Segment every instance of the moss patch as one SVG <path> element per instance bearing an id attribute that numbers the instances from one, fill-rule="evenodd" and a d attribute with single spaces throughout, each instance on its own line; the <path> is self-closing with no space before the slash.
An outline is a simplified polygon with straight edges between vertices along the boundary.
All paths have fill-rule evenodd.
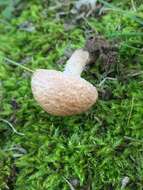
<path id="1" fill-rule="evenodd" d="M 69 190 L 69 185 L 66 180 L 77 190 L 90 189 L 95 190 L 106 189 L 120 189 L 122 180 L 126 175 L 130 179 L 126 189 L 142 189 L 143 185 L 143 130 L 142 126 L 143 110 L 142 106 L 143 102 L 142 94 L 143 84 L 143 63 L 142 48 L 143 44 L 142 25 L 138 20 L 143 21 L 143 7 L 139 1 L 134 1 L 136 8 L 136 14 L 132 10 L 132 4 L 127 1 L 113 1 L 114 5 L 127 10 L 126 15 L 119 11 L 109 11 L 100 17 L 90 17 L 86 20 L 81 21 L 69 30 L 65 30 L 65 20 L 71 19 L 70 15 L 66 15 L 63 19 L 56 20 L 56 10 L 50 8 L 53 3 L 46 5 L 45 1 L 37 2 L 31 1 L 23 5 L 23 9 L 17 16 L 7 21 L 1 14 L 0 25 L 0 118 L 7 120 L 14 126 L 17 131 L 23 133 L 23 136 L 17 134 L 5 123 L 0 121 L 0 189 L 31 190 Z M 87 112 L 80 115 L 69 117 L 55 117 L 47 114 L 39 107 L 33 98 L 30 86 L 30 80 L 31 74 L 23 70 L 4 61 L 3 57 L 8 57 L 13 60 L 21 63 L 25 66 L 34 70 L 37 68 L 52 68 L 63 70 L 63 65 L 57 64 L 58 60 L 63 56 L 66 49 L 75 49 L 84 45 L 87 32 L 94 34 L 95 30 L 101 35 L 114 42 L 118 45 L 119 49 L 118 54 L 119 59 L 116 65 L 108 73 L 101 68 L 100 61 L 83 74 L 85 78 L 98 87 L 100 97 L 96 105 Z M 129 11 L 132 12 L 131 16 L 129 15 Z M 31 29 L 30 33 L 26 28 Z M 68 9 L 66 6 L 66 13 Z"/>

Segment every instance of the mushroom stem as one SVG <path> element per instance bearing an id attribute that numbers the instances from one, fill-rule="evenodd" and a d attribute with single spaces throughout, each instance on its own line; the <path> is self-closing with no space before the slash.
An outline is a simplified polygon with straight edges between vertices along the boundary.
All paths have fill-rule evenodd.
<path id="1" fill-rule="evenodd" d="M 89 52 L 82 49 L 77 49 L 72 55 L 69 60 L 68 60 L 63 73 L 69 75 L 80 76 L 80 75 L 82 72 L 86 64 L 87 65 L 90 61 L 90 57 Z"/>

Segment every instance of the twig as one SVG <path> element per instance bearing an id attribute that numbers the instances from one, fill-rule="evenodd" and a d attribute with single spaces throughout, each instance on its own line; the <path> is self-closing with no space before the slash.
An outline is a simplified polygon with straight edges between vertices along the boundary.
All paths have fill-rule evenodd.
<path id="1" fill-rule="evenodd" d="M 23 69 L 33 73 L 34 71 L 24 66 L 19 63 L 16 62 L 10 59 L 5 57 L 4 60 L 8 62 L 13 64 L 14 65 L 21 67 Z"/>
<path id="2" fill-rule="evenodd" d="M 139 75 L 143 75 L 143 71 L 140 71 L 138 72 L 133 73 L 131 74 L 126 75 L 130 77 L 135 77 Z"/>
<path id="3" fill-rule="evenodd" d="M 4 149 L 4 151 L 17 151 L 21 153 L 19 154 L 26 154 L 27 152 L 28 151 L 21 147 L 10 147 L 12 148 Z"/>
<path id="4" fill-rule="evenodd" d="M 131 106 L 128 118 L 127 125 L 128 126 L 131 119 L 132 114 L 134 105 L 134 97 L 133 95 L 131 102 Z"/>
<path id="5" fill-rule="evenodd" d="M 101 125 L 102 125 L 102 121 L 96 116 L 94 116 L 94 119 Z"/>
<path id="6" fill-rule="evenodd" d="M 0 121 L 5 123 L 12 129 L 15 134 L 19 135 L 24 136 L 24 134 L 17 131 L 10 122 L 4 119 L 0 118 Z"/>
<path id="7" fill-rule="evenodd" d="M 71 183 L 64 177 L 63 177 L 65 181 L 66 181 L 69 186 L 71 190 L 75 190 L 75 189 Z"/>
<path id="8" fill-rule="evenodd" d="M 98 87 L 99 86 L 100 87 L 104 84 L 106 80 L 115 80 L 113 81 L 118 80 L 116 78 L 106 77 L 99 83 Z"/>

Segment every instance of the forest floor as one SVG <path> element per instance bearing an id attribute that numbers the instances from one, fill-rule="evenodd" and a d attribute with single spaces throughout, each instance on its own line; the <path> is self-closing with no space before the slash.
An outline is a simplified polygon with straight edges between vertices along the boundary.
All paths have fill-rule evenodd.
<path id="1" fill-rule="evenodd" d="M 93 4 L 94 0 L 70 1 L 66 0 L 56 1 L 35 0 L 27 1 L 16 0 L 14 1 L 7 0 L 5 1 L 0 1 L 0 9 L 1 13 L 0 18 L 0 190 L 118 190 L 122 189 L 131 190 L 143 190 L 143 7 L 142 0 L 97 0 L 96 5 Z M 63 70 L 66 61 L 74 50 L 85 46 L 85 43 L 90 39 L 94 39 L 94 43 L 93 48 L 97 53 L 96 61 L 83 72 L 83 77 L 97 87 L 99 94 L 99 98 L 96 104 L 89 110 L 83 114 L 67 117 L 52 116 L 42 110 L 33 97 L 30 84 L 31 80 L 31 73 L 28 71 L 12 64 L 13 61 L 29 69 L 34 70 L 38 68 L 43 68 Z M 90 44 L 87 43 L 87 47 L 92 51 Z"/>

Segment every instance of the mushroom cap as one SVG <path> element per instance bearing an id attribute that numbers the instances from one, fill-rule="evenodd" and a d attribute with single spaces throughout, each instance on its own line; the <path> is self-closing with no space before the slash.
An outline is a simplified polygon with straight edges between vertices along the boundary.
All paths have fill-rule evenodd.
<path id="1" fill-rule="evenodd" d="M 67 75 L 59 71 L 42 69 L 37 69 L 34 73 L 32 77 L 31 85 L 33 94 L 36 100 L 44 110 L 53 115 L 57 115 L 61 116 L 72 115 L 78 114 L 85 111 L 91 107 L 96 101 L 98 97 L 98 94 L 96 88 L 91 84 L 79 76 L 75 76 Z"/>

